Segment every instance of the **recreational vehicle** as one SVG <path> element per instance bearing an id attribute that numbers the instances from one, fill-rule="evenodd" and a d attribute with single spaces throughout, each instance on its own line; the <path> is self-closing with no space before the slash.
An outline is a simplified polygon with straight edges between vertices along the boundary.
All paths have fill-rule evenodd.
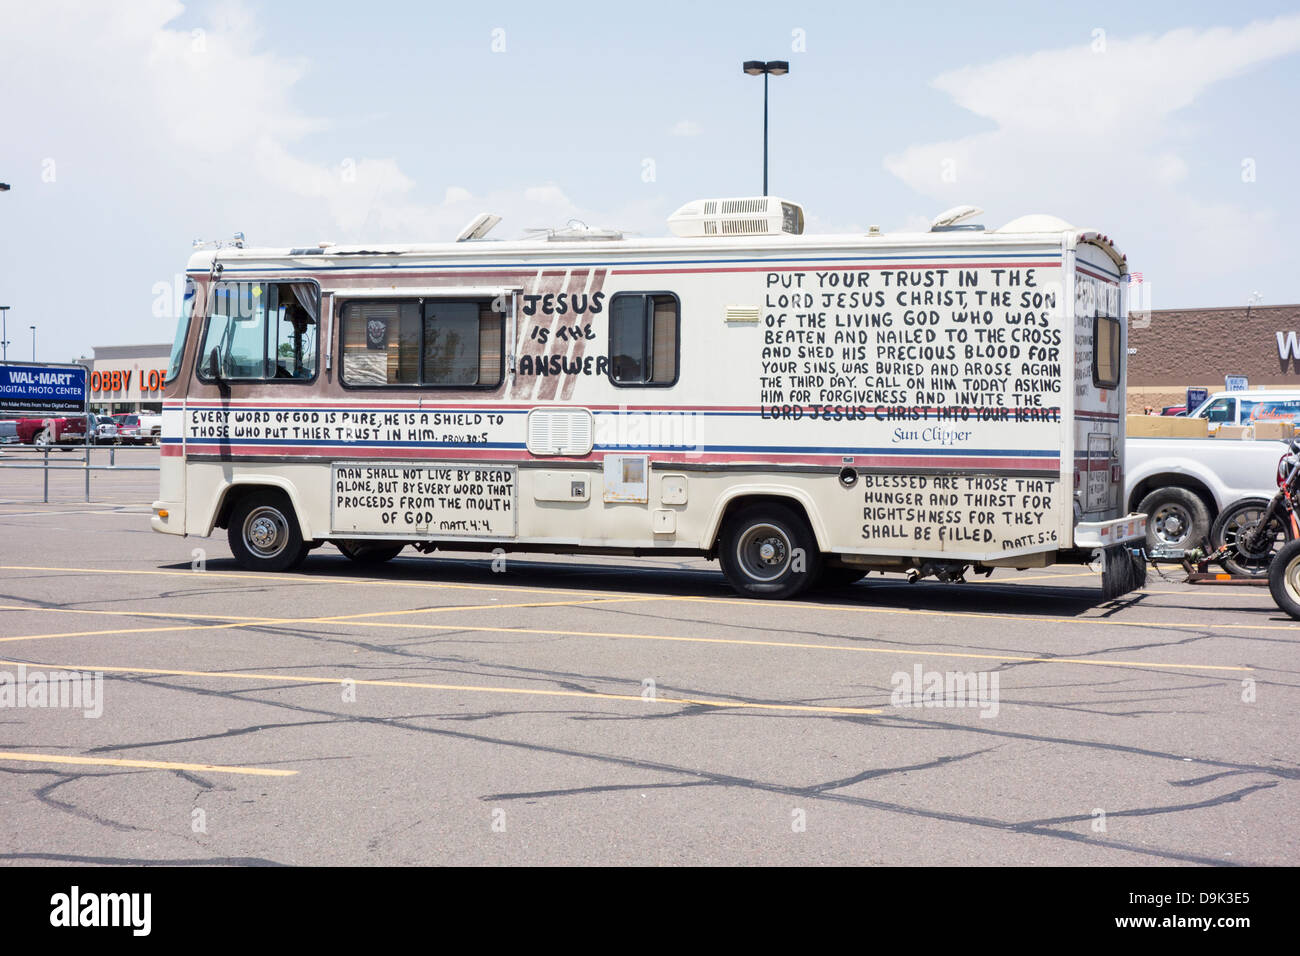
<path id="1" fill-rule="evenodd" d="M 966 573 L 1102 559 L 1107 596 L 1137 587 L 1145 570 L 1131 550 L 1146 534 L 1143 516 L 1125 514 L 1123 491 L 1126 327 L 1126 260 L 1107 236 L 1036 214 L 992 230 L 965 222 L 971 207 L 950 211 L 923 233 L 806 235 L 799 205 L 772 197 L 692 201 L 671 216 L 671 238 L 635 238 L 578 224 L 514 242 L 486 238 L 499 216 L 478 216 L 453 243 L 199 249 L 188 262 L 185 303 L 167 373 L 159 495 L 151 525 L 160 533 L 205 536 L 223 528 L 242 567 L 285 572 L 327 541 L 358 562 L 375 563 L 414 550 L 703 555 L 717 558 L 730 584 L 743 595 L 778 598 L 881 570 L 957 582 Z"/>

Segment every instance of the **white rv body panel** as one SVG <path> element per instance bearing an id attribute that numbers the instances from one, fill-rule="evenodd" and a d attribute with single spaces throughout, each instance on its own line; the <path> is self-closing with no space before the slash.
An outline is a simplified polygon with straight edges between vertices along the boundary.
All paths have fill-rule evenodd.
<path id="1" fill-rule="evenodd" d="M 580 551 L 585 549 L 713 551 L 731 505 L 757 498 L 782 499 L 803 510 L 820 550 L 861 566 L 898 567 L 925 561 L 1038 565 L 1097 538 L 1099 526 L 1121 521 L 1122 453 L 1124 387 L 1097 389 L 1091 376 L 1092 324 L 1097 308 L 1125 325 L 1122 261 L 1107 241 L 1072 231 L 1050 233 L 937 232 L 918 235 L 502 242 L 284 250 L 225 250 L 195 254 L 187 272 L 200 288 L 179 374 L 169 387 L 164 415 L 162 491 L 153 524 L 160 532 L 206 535 L 222 522 L 232 489 L 259 484 L 281 488 L 293 503 L 304 539 L 381 540 Z M 348 379 L 350 369 L 394 369 L 410 358 L 384 328 L 379 345 L 361 343 L 344 328 L 344 313 L 474 299 L 504 317 L 500 382 L 483 388 L 369 387 Z M 315 372 L 310 381 L 203 381 L 213 283 L 302 283 L 319 289 Z M 610 311 L 618 296 L 648 303 L 656 340 L 644 346 L 673 378 L 629 387 L 614 382 Z M 1087 483 L 1104 458 L 1107 481 Z M 675 359 L 664 352 L 675 323 Z"/>

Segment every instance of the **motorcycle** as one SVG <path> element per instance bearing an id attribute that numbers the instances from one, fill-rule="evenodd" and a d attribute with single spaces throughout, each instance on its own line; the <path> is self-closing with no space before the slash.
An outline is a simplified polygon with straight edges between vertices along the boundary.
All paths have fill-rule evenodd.
<path id="1" fill-rule="evenodd" d="M 1300 436 L 1287 441 L 1287 451 L 1279 460 L 1276 477 L 1278 489 L 1271 499 L 1253 498 L 1243 500 L 1224 510 L 1215 521 L 1211 531 L 1211 541 L 1216 550 L 1207 557 L 1209 561 L 1222 564 L 1231 574 L 1252 577 L 1270 575 L 1277 557 L 1284 548 L 1300 541 L 1300 457 Z M 1297 581 L 1300 585 L 1300 567 L 1297 567 Z"/>

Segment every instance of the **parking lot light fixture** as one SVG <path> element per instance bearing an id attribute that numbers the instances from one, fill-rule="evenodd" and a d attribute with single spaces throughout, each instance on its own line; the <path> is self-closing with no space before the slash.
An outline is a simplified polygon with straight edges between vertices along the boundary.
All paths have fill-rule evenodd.
<path id="1" fill-rule="evenodd" d="M 764 79 L 763 168 L 763 196 L 768 196 L 768 76 L 773 75 L 786 75 L 789 71 L 789 62 L 777 60 L 770 61 L 748 60 L 742 63 L 743 72 L 752 76 L 762 75 Z"/>

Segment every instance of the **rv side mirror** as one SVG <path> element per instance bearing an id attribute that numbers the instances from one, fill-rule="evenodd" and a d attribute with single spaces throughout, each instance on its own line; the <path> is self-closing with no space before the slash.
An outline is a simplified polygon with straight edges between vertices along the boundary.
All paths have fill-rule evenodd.
<path id="1" fill-rule="evenodd" d="M 209 355 L 208 370 L 210 377 L 218 382 L 222 380 L 221 367 L 219 348 L 214 346 Z"/>

